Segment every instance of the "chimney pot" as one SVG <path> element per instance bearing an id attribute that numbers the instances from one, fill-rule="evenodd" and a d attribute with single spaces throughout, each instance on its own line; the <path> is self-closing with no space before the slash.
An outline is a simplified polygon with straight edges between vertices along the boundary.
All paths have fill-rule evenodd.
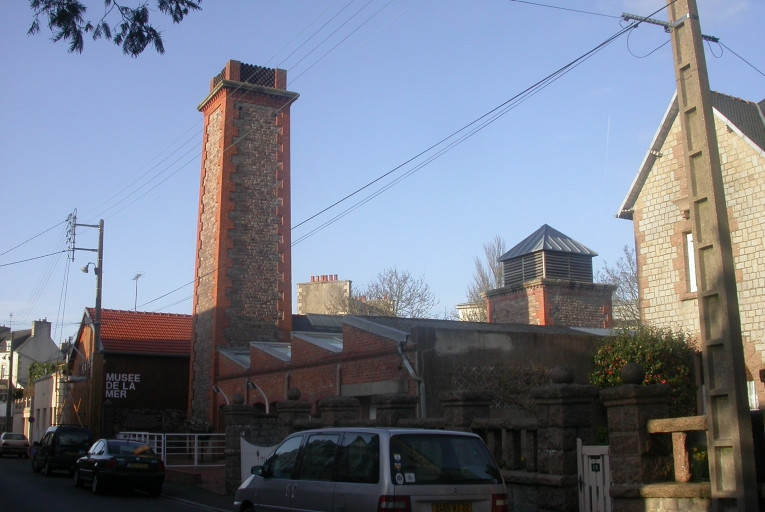
<path id="1" fill-rule="evenodd" d="M 314 282 L 314 276 L 310 276 L 310 282 Z"/>
<path id="2" fill-rule="evenodd" d="M 338 280 L 338 276 L 336 273 L 334 276 L 334 281 L 337 281 Z"/>

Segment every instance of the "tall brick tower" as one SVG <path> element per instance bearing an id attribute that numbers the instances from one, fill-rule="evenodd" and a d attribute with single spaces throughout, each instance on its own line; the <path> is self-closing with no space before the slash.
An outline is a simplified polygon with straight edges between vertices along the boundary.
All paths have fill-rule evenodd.
<path id="1" fill-rule="evenodd" d="M 229 61 L 222 72 L 211 80 L 210 93 L 197 108 L 204 114 L 204 127 L 193 312 L 194 326 L 191 359 L 189 400 L 191 416 L 217 426 L 218 418 L 212 387 L 216 382 L 219 348 L 248 348 L 251 341 L 288 341 L 291 328 L 290 139 L 290 105 L 299 95 L 286 90 L 286 71 Z"/>

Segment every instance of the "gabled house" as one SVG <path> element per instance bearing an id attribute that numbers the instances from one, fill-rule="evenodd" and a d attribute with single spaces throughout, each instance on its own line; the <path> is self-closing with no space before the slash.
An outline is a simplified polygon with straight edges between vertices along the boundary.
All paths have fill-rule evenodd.
<path id="1" fill-rule="evenodd" d="M 97 437 L 111 437 L 118 431 L 133 431 L 164 432 L 176 430 L 186 419 L 188 400 L 189 357 L 191 340 L 191 315 L 142 312 L 104 309 L 101 313 L 101 328 L 100 343 L 95 344 L 93 324 L 95 314 L 93 308 L 87 308 L 72 347 L 69 359 L 69 379 L 71 390 L 65 400 L 63 415 L 66 422 L 88 425 Z"/>
<path id="2" fill-rule="evenodd" d="M 51 337 L 51 323 L 46 320 L 38 320 L 32 322 L 32 328 L 18 331 L 4 330 L 0 334 L 0 416 L 5 420 L 7 415 L 7 427 L 10 431 L 13 420 L 13 409 L 8 404 L 9 395 L 12 389 L 27 388 L 32 384 L 28 382 L 28 369 L 29 365 L 36 362 L 45 363 L 53 363 L 63 361 L 64 355 Z M 24 425 L 19 421 L 18 429 L 23 429 Z M 24 430 L 15 430 L 20 432 Z"/>
<path id="3" fill-rule="evenodd" d="M 681 125 L 678 116 L 678 103 L 675 95 L 670 103 L 638 172 L 616 217 L 633 221 L 639 281 L 640 311 L 642 321 L 695 333 L 699 333 L 699 325 L 690 213 Z M 765 304 L 762 297 L 765 284 L 765 99 L 757 103 L 712 91 L 713 111 L 720 155 L 735 266 L 750 403 L 751 408 L 765 408 L 765 392 L 760 375 L 765 359 Z"/>

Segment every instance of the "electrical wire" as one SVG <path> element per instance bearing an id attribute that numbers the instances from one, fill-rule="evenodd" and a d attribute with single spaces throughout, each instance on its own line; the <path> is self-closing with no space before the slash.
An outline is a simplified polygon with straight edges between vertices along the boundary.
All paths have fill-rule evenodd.
<path id="1" fill-rule="evenodd" d="M 46 233 L 54 229 L 62 224 L 68 222 L 65 220 L 53 226 L 32 237 L 9 249 L 1 253 L 0 252 L 0 256 L 4 255 L 20 247 Z"/>
<path id="2" fill-rule="evenodd" d="M 351 32 L 342 39 L 334 46 L 315 61 L 298 75 L 297 77 L 293 78 L 293 83 L 295 82 L 302 76 L 322 60 L 339 46 L 370 21 L 378 14 L 394 1 L 390 0 L 371 16 L 368 18 Z"/>
<path id="3" fill-rule="evenodd" d="M 66 301 L 68 293 L 68 284 L 71 265 L 71 261 L 68 257 L 66 260 L 64 274 L 64 280 L 61 293 L 59 300 L 59 306 L 54 329 L 53 338 L 55 339 L 57 331 L 61 336 L 63 333 L 63 324 L 66 308 Z"/>
<path id="4" fill-rule="evenodd" d="M 48 257 L 67 252 L 67 250 L 62 250 L 64 251 L 59 251 L 44 255 L 34 257 L 9 263 L 1 264 L 0 263 L 0 267 L 4 267 L 18 264 L 31 261 Z"/>
<path id="5" fill-rule="evenodd" d="M 519 3 L 555 9 L 562 10 L 591 15 L 612 18 L 622 18 L 619 16 L 609 15 L 587 11 L 562 7 L 539 3 L 522 0 L 510 0 L 508 1 Z"/>
<path id="6" fill-rule="evenodd" d="M 765 74 L 756 67 L 730 48 L 721 42 L 718 41 L 718 44 L 729 51 L 760 74 L 764 76 L 765 76 Z"/>
<path id="7" fill-rule="evenodd" d="M 641 59 L 645 58 L 651 55 L 672 41 L 669 39 L 657 47 L 653 50 L 646 54 L 641 56 L 636 54 L 631 50 L 630 45 L 630 37 L 632 33 L 630 32 L 627 36 L 627 42 L 626 46 L 628 51 L 633 57 Z"/>

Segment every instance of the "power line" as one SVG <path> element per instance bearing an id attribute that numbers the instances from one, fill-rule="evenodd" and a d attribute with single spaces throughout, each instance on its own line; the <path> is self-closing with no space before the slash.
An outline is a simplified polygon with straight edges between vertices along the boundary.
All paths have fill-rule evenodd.
<path id="1" fill-rule="evenodd" d="M 30 258 L 9 263 L 4 264 L 0 264 L 0 267 L 4 267 L 22 263 L 35 260 L 44 258 L 67 252 L 66 250 L 62 250 L 64 251 L 59 251 L 48 254 Z"/>
<path id="2" fill-rule="evenodd" d="M 520 3 L 542 7 L 568 11 L 597 16 L 621 19 L 621 17 L 619 16 L 610 15 L 575 9 L 562 7 L 539 3 L 522 0 L 509 0 L 512 2 Z"/>
<path id="3" fill-rule="evenodd" d="M 737 53 L 727 46 L 718 40 L 717 43 L 721 45 L 723 47 L 728 50 L 760 74 L 764 76 L 765 76 L 765 73 L 764 73 L 757 68 L 752 64 L 742 57 Z"/>
<path id="4" fill-rule="evenodd" d="M 17 245 L 1 253 L 0 252 L 0 256 L 4 255 L 29 242 L 61 225 L 62 224 L 68 222 L 65 220 L 53 226 L 36 235 Z"/>

